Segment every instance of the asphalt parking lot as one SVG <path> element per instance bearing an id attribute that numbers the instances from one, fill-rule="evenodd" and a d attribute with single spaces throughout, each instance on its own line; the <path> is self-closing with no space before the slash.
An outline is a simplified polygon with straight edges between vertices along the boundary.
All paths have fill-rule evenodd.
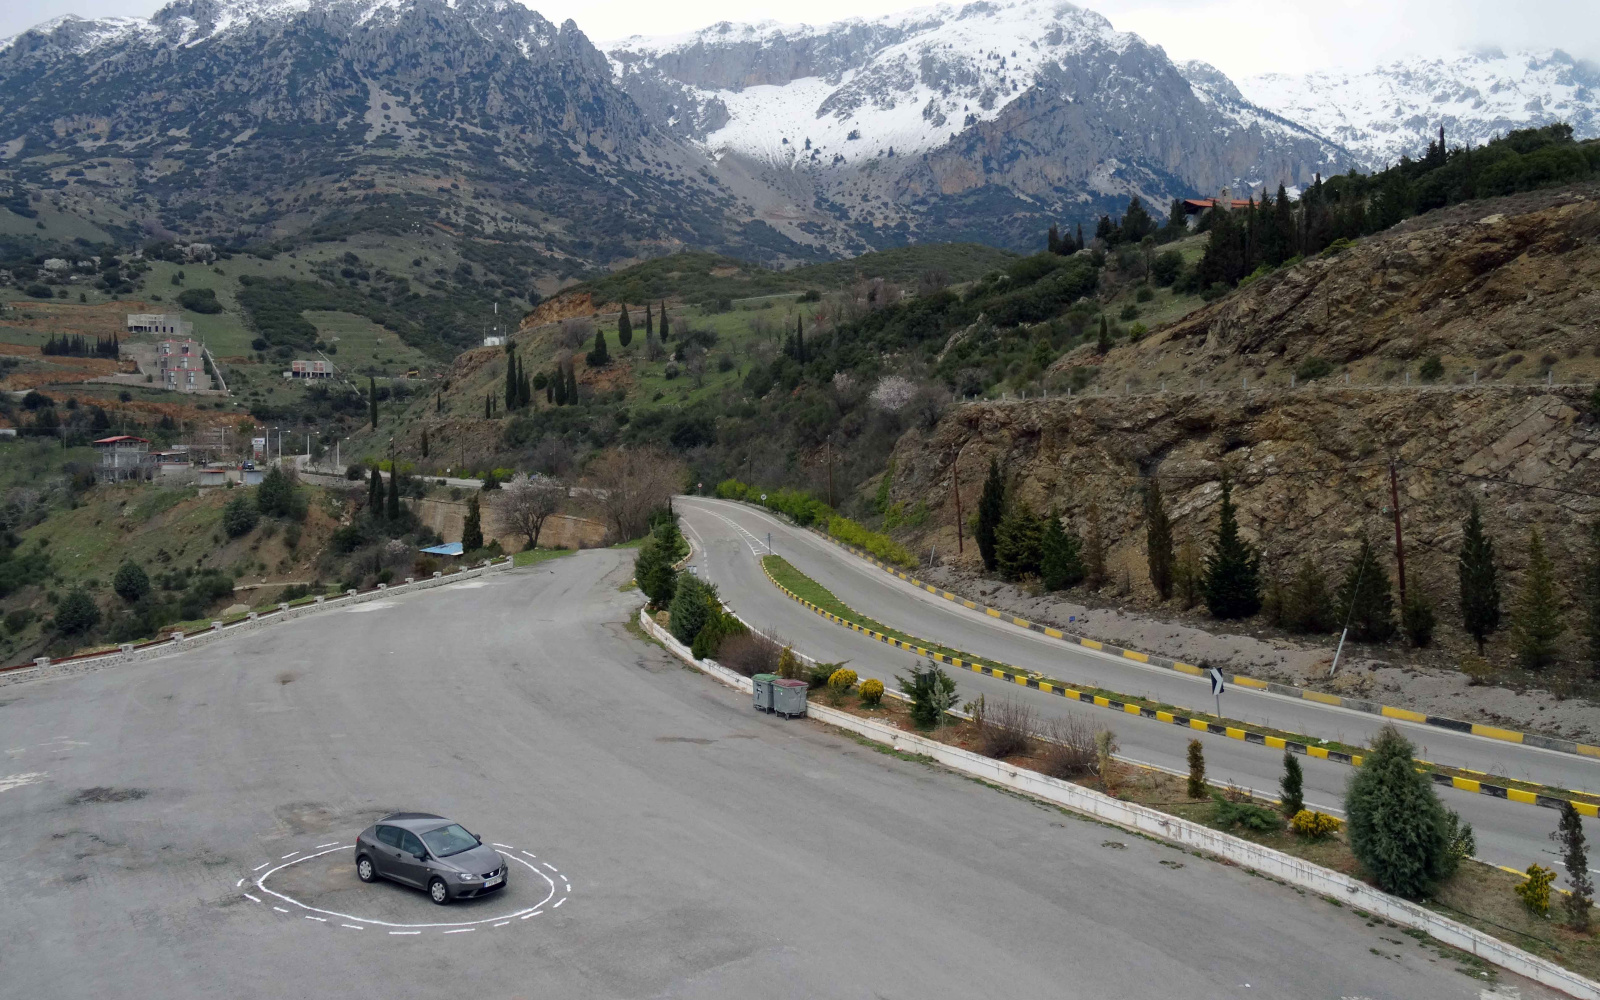
<path id="1" fill-rule="evenodd" d="M 1480 998 L 1493 985 L 1400 933 L 1293 890 L 877 750 L 813 723 L 756 716 L 737 695 L 690 671 L 626 630 L 638 592 L 625 592 L 632 552 L 605 550 L 303 619 L 158 660 L 0 690 L 0 893 L 0 981 L 13 997 L 554 997 L 793 998 L 1064 997 Z M 462 822 L 517 862 L 505 893 L 441 908 L 419 891 L 357 882 L 347 846 L 374 818 L 398 808 L 435 811 Z M 1495 996 L 1550 997 L 1542 988 L 1504 976 Z"/>

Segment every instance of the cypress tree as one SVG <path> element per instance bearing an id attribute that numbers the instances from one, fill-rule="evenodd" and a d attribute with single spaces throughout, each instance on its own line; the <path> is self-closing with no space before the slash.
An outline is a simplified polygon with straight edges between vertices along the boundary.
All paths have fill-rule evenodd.
<path id="1" fill-rule="evenodd" d="M 555 405 L 554 385 L 554 381 L 547 381 L 545 387 L 547 404 Z"/>
<path id="2" fill-rule="evenodd" d="M 1195 737 L 1189 741 L 1187 747 L 1187 760 L 1189 767 L 1189 772 L 1186 791 L 1190 799 L 1203 799 L 1206 794 L 1205 765 L 1203 744 Z"/>
<path id="3" fill-rule="evenodd" d="M 555 405 L 563 407 L 567 403 L 566 380 L 563 368 L 559 364 L 551 380 L 551 385 L 553 389 L 553 400 Z"/>
<path id="4" fill-rule="evenodd" d="M 1292 631 L 1304 634 L 1318 634 L 1330 632 L 1335 622 L 1330 598 L 1323 575 L 1308 557 L 1304 557 L 1288 587 L 1283 611 L 1284 625 Z"/>
<path id="5" fill-rule="evenodd" d="M 1038 518 L 1024 502 L 1013 503 L 1003 516 L 996 530 L 996 564 L 1003 578 L 1014 581 L 1039 573 L 1042 546 L 1043 526 Z"/>
<path id="6" fill-rule="evenodd" d="M 1041 544 L 1040 573 L 1045 589 L 1052 591 L 1064 590 L 1082 581 L 1085 574 L 1079 551 L 1080 545 L 1076 535 L 1067 532 L 1056 512 L 1052 511 L 1046 523 Z"/>
<path id="7" fill-rule="evenodd" d="M 569 365 L 567 371 L 567 399 L 569 404 L 577 404 L 579 401 L 578 388 L 575 373 L 575 366 Z"/>
<path id="8" fill-rule="evenodd" d="M 1589 552 L 1582 579 L 1582 612 L 1587 640 L 1587 651 L 1593 675 L 1600 678 L 1600 520 L 1589 528 Z"/>
<path id="9" fill-rule="evenodd" d="M 436 393 L 436 414 L 442 414 L 442 391 Z"/>
<path id="10" fill-rule="evenodd" d="M 397 464 L 391 460 L 391 468 L 388 485 L 387 500 L 385 511 L 386 518 L 392 523 L 398 521 L 400 516 L 400 484 L 401 474 Z"/>
<path id="11" fill-rule="evenodd" d="M 1466 524 L 1458 557 L 1459 588 L 1464 630 L 1475 639 L 1481 657 L 1487 637 L 1499 628 L 1501 616 L 1500 599 L 1492 541 L 1483 530 L 1479 506 L 1474 501 Z"/>
<path id="12" fill-rule="evenodd" d="M 803 318 L 797 315 L 796 340 L 796 360 L 803 365 L 807 360 L 805 344 L 803 334 Z"/>
<path id="13" fill-rule="evenodd" d="M 503 394 L 505 410 L 510 411 L 516 409 L 518 398 L 518 361 L 515 348 L 511 347 L 507 355 Z"/>
<path id="14" fill-rule="evenodd" d="M 427 429 L 424 427 L 421 432 L 421 453 L 424 458 L 428 457 L 429 453 L 429 442 Z"/>
<path id="15" fill-rule="evenodd" d="M 648 302 L 646 303 L 645 328 L 647 342 L 654 332 L 651 306 Z"/>
<path id="16" fill-rule="evenodd" d="M 490 404 L 491 397 L 486 393 L 484 404 L 484 418 L 488 420 L 491 416 L 491 402 Z"/>
<path id="17" fill-rule="evenodd" d="M 1147 482 L 1144 492 L 1144 507 L 1147 529 L 1147 563 L 1152 584 L 1163 601 L 1172 597 L 1174 557 L 1170 521 L 1165 511 L 1158 481 L 1153 478 Z"/>
<path id="18" fill-rule="evenodd" d="M 1429 777 L 1415 770 L 1413 746 L 1391 725 L 1386 725 L 1374 739 L 1370 750 L 1348 784 L 1345 801 L 1349 842 L 1353 854 L 1382 890 L 1413 899 L 1422 898 L 1455 869 L 1450 847 L 1456 824 L 1436 796 Z"/>
<path id="19" fill-rule="evenodd" d="M 985 570 L 993 573 L 996 567 L 996 537 L 998 528 L 1004 512 L 1004 485 L 996 459 L 992 459 L 979 502 L 975 536 Z"/>
<path id="20" fill-rule="evenodd" d="M 666 343 L 670 336 L 668 315 L 664 299 L 662 300 L 659 307 L 659 316 L 660 320 L 659 327 L 659 338 L 662 343 Z"/>
<path id="21" fill-rule="evenodd" d="M 1076 231 L 1075 246 L 1077 250 L 1083 250 L 1087 245 L 1084 238 L 1082 223 L 1080 221 L 1076 226 Z"/>
<path id="22" fill-rule="evenodd" d="M 620 346 L 626 347 L 632 342 L 632 329 L 631 322 L 625 302 L 618 320 L 618 340 Z"/>
<path id="23" fill-rule="evenodd" d="M 1292 817 L 1304 808 L 1303 791 L 1303 772 L 1296 756 L 1291 752 L 1285 751 L 1283 761 L 1284 773 L 1280 781 L 1280 807 L 1285 816 Z"/>
<path id="24" fill-rule="evenodd" d="M 1086 512 L 1087 531 L 1084 548 L 1084 560 L 1086 575 L 1085 581 L 1090 588 L 1097 589 L 1103 585 L 1106 579 L 1105 549 L 1099 505 L 1091 502 Z"/>
<path id="25" fill-rule="evenodd" d="M 1563 901 L 1571 926 L 1578 931 L 1587 931 L 1590 923 L 1590 911 L 1593 905 L 1594 886 L 1587 859 L 1586 842 L 1580 815 L 1571 801 L 1561 800 L 1561 816 L 1557 831 L 1551 834 L 1551 839 L 1561 845 L 1564 865 L 1568 874 L 1569 892 Z"/>
<path id="26" fill-rule="evenodd" d="M 1551 665 L 1556 659 L 1558 638 L 1566 630 L 1561 620 L 1559 600 L 1555 590 L 1553 567 L 1547 555 L 1539 531 L 1535 528 L 1530 531 L 1529 557 L 1522 590 L 1512 615 L 1512 630 L 1520 661 L 1526 669 L 1537 671 Z"/>
<path id="27" fill-rule="evenodd" d="M 519 365 L 519 408 L 525 408 L 532 404 L 533 392 L 530 379 L 525 370 Z"/>
<path id="28" fill-rule="evenodd" d="M 586 359 L 590 367 L 603 367 L 609 363 L 609 356 L 606 338 L 603 330 L 597 329 L 593 348 Z"/>
<path id="29" fill-rule="evenodd" d="M 384 504 L 384 483 L 379 469 L 375 466 L 371 471 L 369 482 L 367 505 L 367 511 L 372 518 L 376 519 L 382 516 Z"/>
<path id="30" fill-rule="evenodd" d="M 375 378 L 369 376 L 369 394 L 370 424 L 372 429 L 377 429 L 379 417 L 378 403 L 376 393 Z"/>
<path id="31" fill-rule="evenodd" d="M 1393 601 L 1389 576 L 1367 539 L 1363 539 L 1361 549 L 1348 568 L 1338 596 L 1338 612 L 1341 619 L 1349 623 L 1356 638 L 1362 642 L 1385 642 L 1394 634 Z"/>
<path id="32" fill-rule="evenodd" d="M 1102 313 L 1100 320 L 1100 326 L 1096 344 L 1096 352 L 1103 355 L 1108 352 L 1112 346 L 1107 317 Z"/>
<path id="33" fill-rule="evenodd" d="M 1239 537 L 1235 508 L 1231 499 L 1231 480 L 1225 471 L 1221 481 L 1221 508 L 1218 528 L 1213 544 L 1213 551 L 1207 562 L 1204 586 L 1206 604 L 1211 614 L 1218 619 L 1237 619 L 1254 615 L 1260 608 L 1259 552 Z"/>
<path id="34" fill-rule="evenodd" d="M 470 497 L 462 535 L 463 554 L 484 548 L 484 540 L 481 528 L 481 522 L 479 496 L 475 493 Z"/>
<path id="35" fill-rule="evenodd" d="M 1047 252 L 1054 254 L 1060 254 L 1062 250 L 1060 239 L 1058 226 L 1052 222 L 1047 232 Z"/>

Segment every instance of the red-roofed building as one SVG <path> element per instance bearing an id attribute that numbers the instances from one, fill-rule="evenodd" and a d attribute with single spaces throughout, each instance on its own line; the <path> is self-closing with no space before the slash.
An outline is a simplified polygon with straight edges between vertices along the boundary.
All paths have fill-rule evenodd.
<path id="1" fill-rule="evenodd" d="M 1183 209 L 1186 216 L 1195 216 L 1217 206 L 1220 200 L 1215 198 L 1207 198 L 1205 199 L 1186 199 L 1183 203 Z M 1229 199 L 1224 204 L 1230 210 L 1236 211 L 1250 208 L 1252 203 L 1250 200 Z"/>
<path id="2" fill-rule="evenodd" d="M 100 455 L 98 470 L 99 477 L 104 480 L 117 481 L 133 478 L 148 478 L 153 470 L 153 465 L 149 451 L 150 440 L 128 435 L 119 435 L 93 441 L 92 445 Z"/>

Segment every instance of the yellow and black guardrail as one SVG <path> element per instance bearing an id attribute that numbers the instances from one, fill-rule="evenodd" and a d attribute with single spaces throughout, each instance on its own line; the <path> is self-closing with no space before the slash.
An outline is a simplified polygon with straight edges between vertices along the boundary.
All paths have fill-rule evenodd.
<path id="1" fill-rule="evenodd" d="M 1340 696 L 1234 674 L 1226 678 L 1234 685 L 1394 719 L 1418 723 L 1492 739 L 1600 759 L 1600 746 L 1436 716 L 1359 699 Z M 821 532 L 816 532 L 819 536 L 892 575 L 932 594 L 1013 625 L 1069 643 L 1138 662 L 1198 676 L 1206 672 L 1199 666 L 1094 640 L 1012 615 L 999 609 L 975 602 L 937 586 L 925 582 L 883 562 L 870 554 Z"/>
<path id="2" fill-rule="evenodd" d="M 1085 691 L 1059 682 L 1046 680 L 1009 665 L 991 665 L 940 653 L 921 645 L 873 630 L 837 615 L 801 597 L 777 581 L 762 560 L 762 568 L 769 581 L 790 598 L 823 618 L 889 645 L 947 664 L 1075 701 L 1262 746 L 1355 766 L 1362 765 L 1363 756 L 1228 725 Z M 1526 804 L 1558 809 L 1563 802 L 1571 802 L 1581 815 L 1600 817 L 1600 805 L 1546 792 L 1514 788 L 1428 769 L 1440 766 L 1418 760 L 1434 784 Z"/>

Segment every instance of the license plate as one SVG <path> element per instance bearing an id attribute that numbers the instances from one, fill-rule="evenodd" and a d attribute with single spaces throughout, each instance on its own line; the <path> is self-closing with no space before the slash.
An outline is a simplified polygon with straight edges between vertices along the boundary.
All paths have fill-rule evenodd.
<path id="1" fill-rule="evenodd" d="M 500 884 L 504 879 L 503 874 L 492 878 L 486 879 L 484 883 L 485 887 L 492 887 Z"/>

